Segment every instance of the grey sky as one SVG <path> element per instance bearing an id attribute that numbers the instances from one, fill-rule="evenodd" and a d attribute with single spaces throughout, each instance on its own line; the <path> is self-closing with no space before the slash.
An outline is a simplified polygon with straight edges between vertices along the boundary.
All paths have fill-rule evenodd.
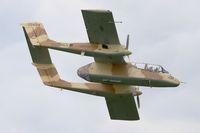
<path id="1" fill-rule="evenodd" d="M 142 0 L 138 1 L 126 0 L 122 1 L 110 0 L 100 0 L 96 1 L 90 0 L 75 0 L 71 1 L 57 0 L 38 0 L 32 1 L 20 0 L 15 2 L 10 0 L 1 0 L 0 9 L 0 27 L 1 31 L 0 38 L 0 57 L 1 63 L 0 68 L 1 80 L 0 91 L 0 132 L 5 133 L 41 133 L 46 132 L 50 133 L 77 132 L 114 132 L 119 133 L 124 132 L 133 133 L 131 132 L 143 133 L 147 132 L 158 133 L 176 133 L 200 132 L 200 111 L 199 84 L 200 64 L 199 60 L 200 40 L 200 2 L 197 0 Z M 47 87 L 43 85 L 37 72 L 31 64 L 31 60 L 25 39 L 19 23 L 33 21 L 38 21 L 43 23 L 51 38 L 60 41 L 68 41 L 72 42 L 81 41 L 88 41 L 88 40 L 80 9 L 107 9 L 112 11 L 115 19 L 124 22 L 121 24 L 117 24 L 117 28 L 121 43 L 125 43 L 127 34 L 130 34 L 130 50 L 134 52 L 131 58 L 132 61 L 153 63 L 162 65 L 171 73 L 179 79 L 187 83 L 183 84 L 176 88 L 157 88 L 139 87 L 143 93 L 141 97 L 140 121 L 131 122 L 123 121 L 110 121 L 105 101 L 103 98 L 67 91 L 61 91 L 55 88 Z M 70 81 L 76 81 L 84 82 L 77 76 L 76 71 L 79 67 L 91 62 L 92 58 L 83 57 L 61 52 L 51 51 L 52 58 L 54 63 L 58 68 L 61 77 Z"/>

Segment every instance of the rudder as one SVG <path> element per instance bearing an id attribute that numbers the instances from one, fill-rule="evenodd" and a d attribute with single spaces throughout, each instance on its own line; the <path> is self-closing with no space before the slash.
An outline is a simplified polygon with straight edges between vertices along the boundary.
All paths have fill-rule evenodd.
<path id="1" fill-rule="evenodd" d="M 43 47 L 36 47 L 33 45 L 38 45 L 42 42 L 48 40 L 48 37 L 46 32 L 42 24 L 38 23 L 23 23 L 22 26 L 26 39 L 29 49 L 33 62 L 33 63 L 42 64 L 52 64 L 52 62 L 49 53 L 48 49 Z"/>
<path id="2" fill-rule="evenodd" d="M 50 54 L 49 53 L 48 48 L 42 47 L 39 46 L 40 43 L 49 39 L 46 32 L 42 24 L 38 23 L 24 23 L 26 24 L 22 24 L 22 26 L 26 39 L 30 53 L 32 58 L 33 64 L 37 69 L 44 84 L 49 85 L 50 85 L 55 81 L 59 81 L 60 79 L 59 75 L 56 69 L 51 60 Z M 38 43 L 38 46 L 34 46 L 37 45 Z"/>
<path id="3" fill-rule="evenodd" d="M 22 24 L 21 24 L 23 28 L 24 28 L 26 32 L 28 37 L 33 45 L 40 45 L 40 43 L 48 40 L 48 36 L 46 31 L 42 23 L 24 23 Z"/>

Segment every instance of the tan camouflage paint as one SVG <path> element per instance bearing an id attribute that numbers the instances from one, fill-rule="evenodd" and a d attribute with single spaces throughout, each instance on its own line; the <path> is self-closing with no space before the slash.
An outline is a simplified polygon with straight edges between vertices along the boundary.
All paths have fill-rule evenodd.
<path id="1" fill-rule="evenodd" d="M 138 78 L 143 78 L 155 80 L 163 80 L 176 83 L 180 82 L 169 74 L 164 73 L 160 72 L 152 72 L 142 69 L 138 68 L 130 63 L 124 64 L 117 64 L 107 63 L 99 62 L 95 62 L 85 66 L 85 68 L 89 69 L 89 72 L 88 70 L 84 70 L 83 73 L 87 73 L 97 75 L 115 76 L 133 77 Z"/>
<path id="2" fill-rule="evenodd" d="M 53 64 L 48 65 L 46 64 L 39 64 L 33 63 L 33 64 L 37 69 L 44 84 L 49 86 L 56 87 L 64 89 L 76 91 L 94 95 L 103 96 L 111 96 L 114 94 L 127 94 L 131 93 L 134 95 L 140 95 L 143 94 L 134 87 L 123 85 L 111 85 L 96 83 L 74 83 L 62 80 L 63 79 L 60 79 L 59 75 L 56 69 Z"/>
<path id="3" fill-rule="evenodd" d="M 90 63 L 89 72 L 90 74 L 94 74 L 99 75 L 99 74 L 103 75 L 116 76 L 126 76 L 130 77 L 132 76 L 140 78 L 145 78 L 145 77 L 149 78 L 154 77 L 152 78 L 162 79 L 162 73 L 154 73 L 142 70 L 143 69 L 139 69 L 129 63 L 125 64 L 119 64 L 105 63 L 99 62 L 95 62 L 91 64 Z"/>
<path id="4" fill-rule="evenodd" d="M 51 48 L 61 48 L 65 49 L 74 50 L 87 53 L 88 52 L 98 53 L 107 54 L 116 54 L 129 55 L 132 53 L 126 49 L 125 46 L 119 45 L 108 45 L 108 49 L 103 48 L 101 44 L 92 44 L 92 45 L 89 43 L 62 43 L 54 41 L 48 38 L 47 32 L 45 30 L 42 24 L 40 23 L 23 23 L 22 26 L 25 27 L 32 44 L 36 46 L 41 46 Z"/>

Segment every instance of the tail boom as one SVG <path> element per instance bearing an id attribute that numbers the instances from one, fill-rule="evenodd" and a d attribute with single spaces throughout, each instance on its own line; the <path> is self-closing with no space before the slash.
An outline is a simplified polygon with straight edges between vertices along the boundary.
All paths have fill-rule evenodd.
<path id="1" fill-rule="evenodd" d="M 129 55 L 131 54 L 131 52 L 127 50 L 124 46 L 120 45 L 110 45 L 105 48 L 104 47 L 105 44 L 100 44 L 82 43 L 63 43 L 59 42 L 49 39 L 49 38 L 46 31 L 44 27 L 41 23 L 23 23 L 22 26 L 27 35 L 27 36 L 25 37 L 29 39 L 31 44 L 36 47 L 41 47 L 53 49 L 82 55 L 94 57 L 108 58 L 117 58 Z"/>
<path id="2" fill-rule="evenodd" d="M 42 80 L 42 81 L 45 85 L 59 88 L 69 90 L 75 91 L 79 92 L 93 95 L 106 97 L 115 95 L 120 94 L 133 94 L 134 96 L 135 89 L 134 87 L 126 86 L 114 85 L 110 84 L 92 83 L 74 83 L 66 81 L 61 79 L 54 65 L 52 64 L 38 64 L 34 63 L 33 65 L 36 67 Z"/>

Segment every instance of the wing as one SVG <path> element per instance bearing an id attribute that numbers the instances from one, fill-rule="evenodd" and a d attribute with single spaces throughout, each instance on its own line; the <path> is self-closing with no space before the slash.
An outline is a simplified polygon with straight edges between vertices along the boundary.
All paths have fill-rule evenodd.
<path id="1" fill-rule="evenodd" d="M 82 12 L 85 24 L 87 31 L 88 36 L 90 43 L 97 44 L 103 44 L 102 46 L 104 49 L 108 49 L 108 51 L 110 50 L 108 46 L 106 45 L 120 45 L 120 43 L 115 25 L 115 23 L 113 17 L 112 12 L 108 10 L 82 10 Z M 121 63 L 125 63 L 123 56 L 118 56 L 107 58 L 107 57 L 105 58 L 101 56 L 97 57 L 95 57 L 95 61 L 106 62 Z"/>
<path id="2" fill-rule="evenodd" d="M 135 102 L 134 97 L 132 94 L 128 94 L 124 95 L 116 95 L 112 97 L 105 97 L 105 98 L 109 112 L 110 116 L 111 119 L 126 120 L 139 120 L 139 116 Z"/>
<path id="3" fill-rule="evenodd" d="M 113 17 L 112 12 L 108 10 L 82 10 L 82 13 L 84 20 L 87 31 L 88 36 L 90 43 L 101 44 L 120 44 L 118 36 L 116 29 L 115 24 Z"/>

